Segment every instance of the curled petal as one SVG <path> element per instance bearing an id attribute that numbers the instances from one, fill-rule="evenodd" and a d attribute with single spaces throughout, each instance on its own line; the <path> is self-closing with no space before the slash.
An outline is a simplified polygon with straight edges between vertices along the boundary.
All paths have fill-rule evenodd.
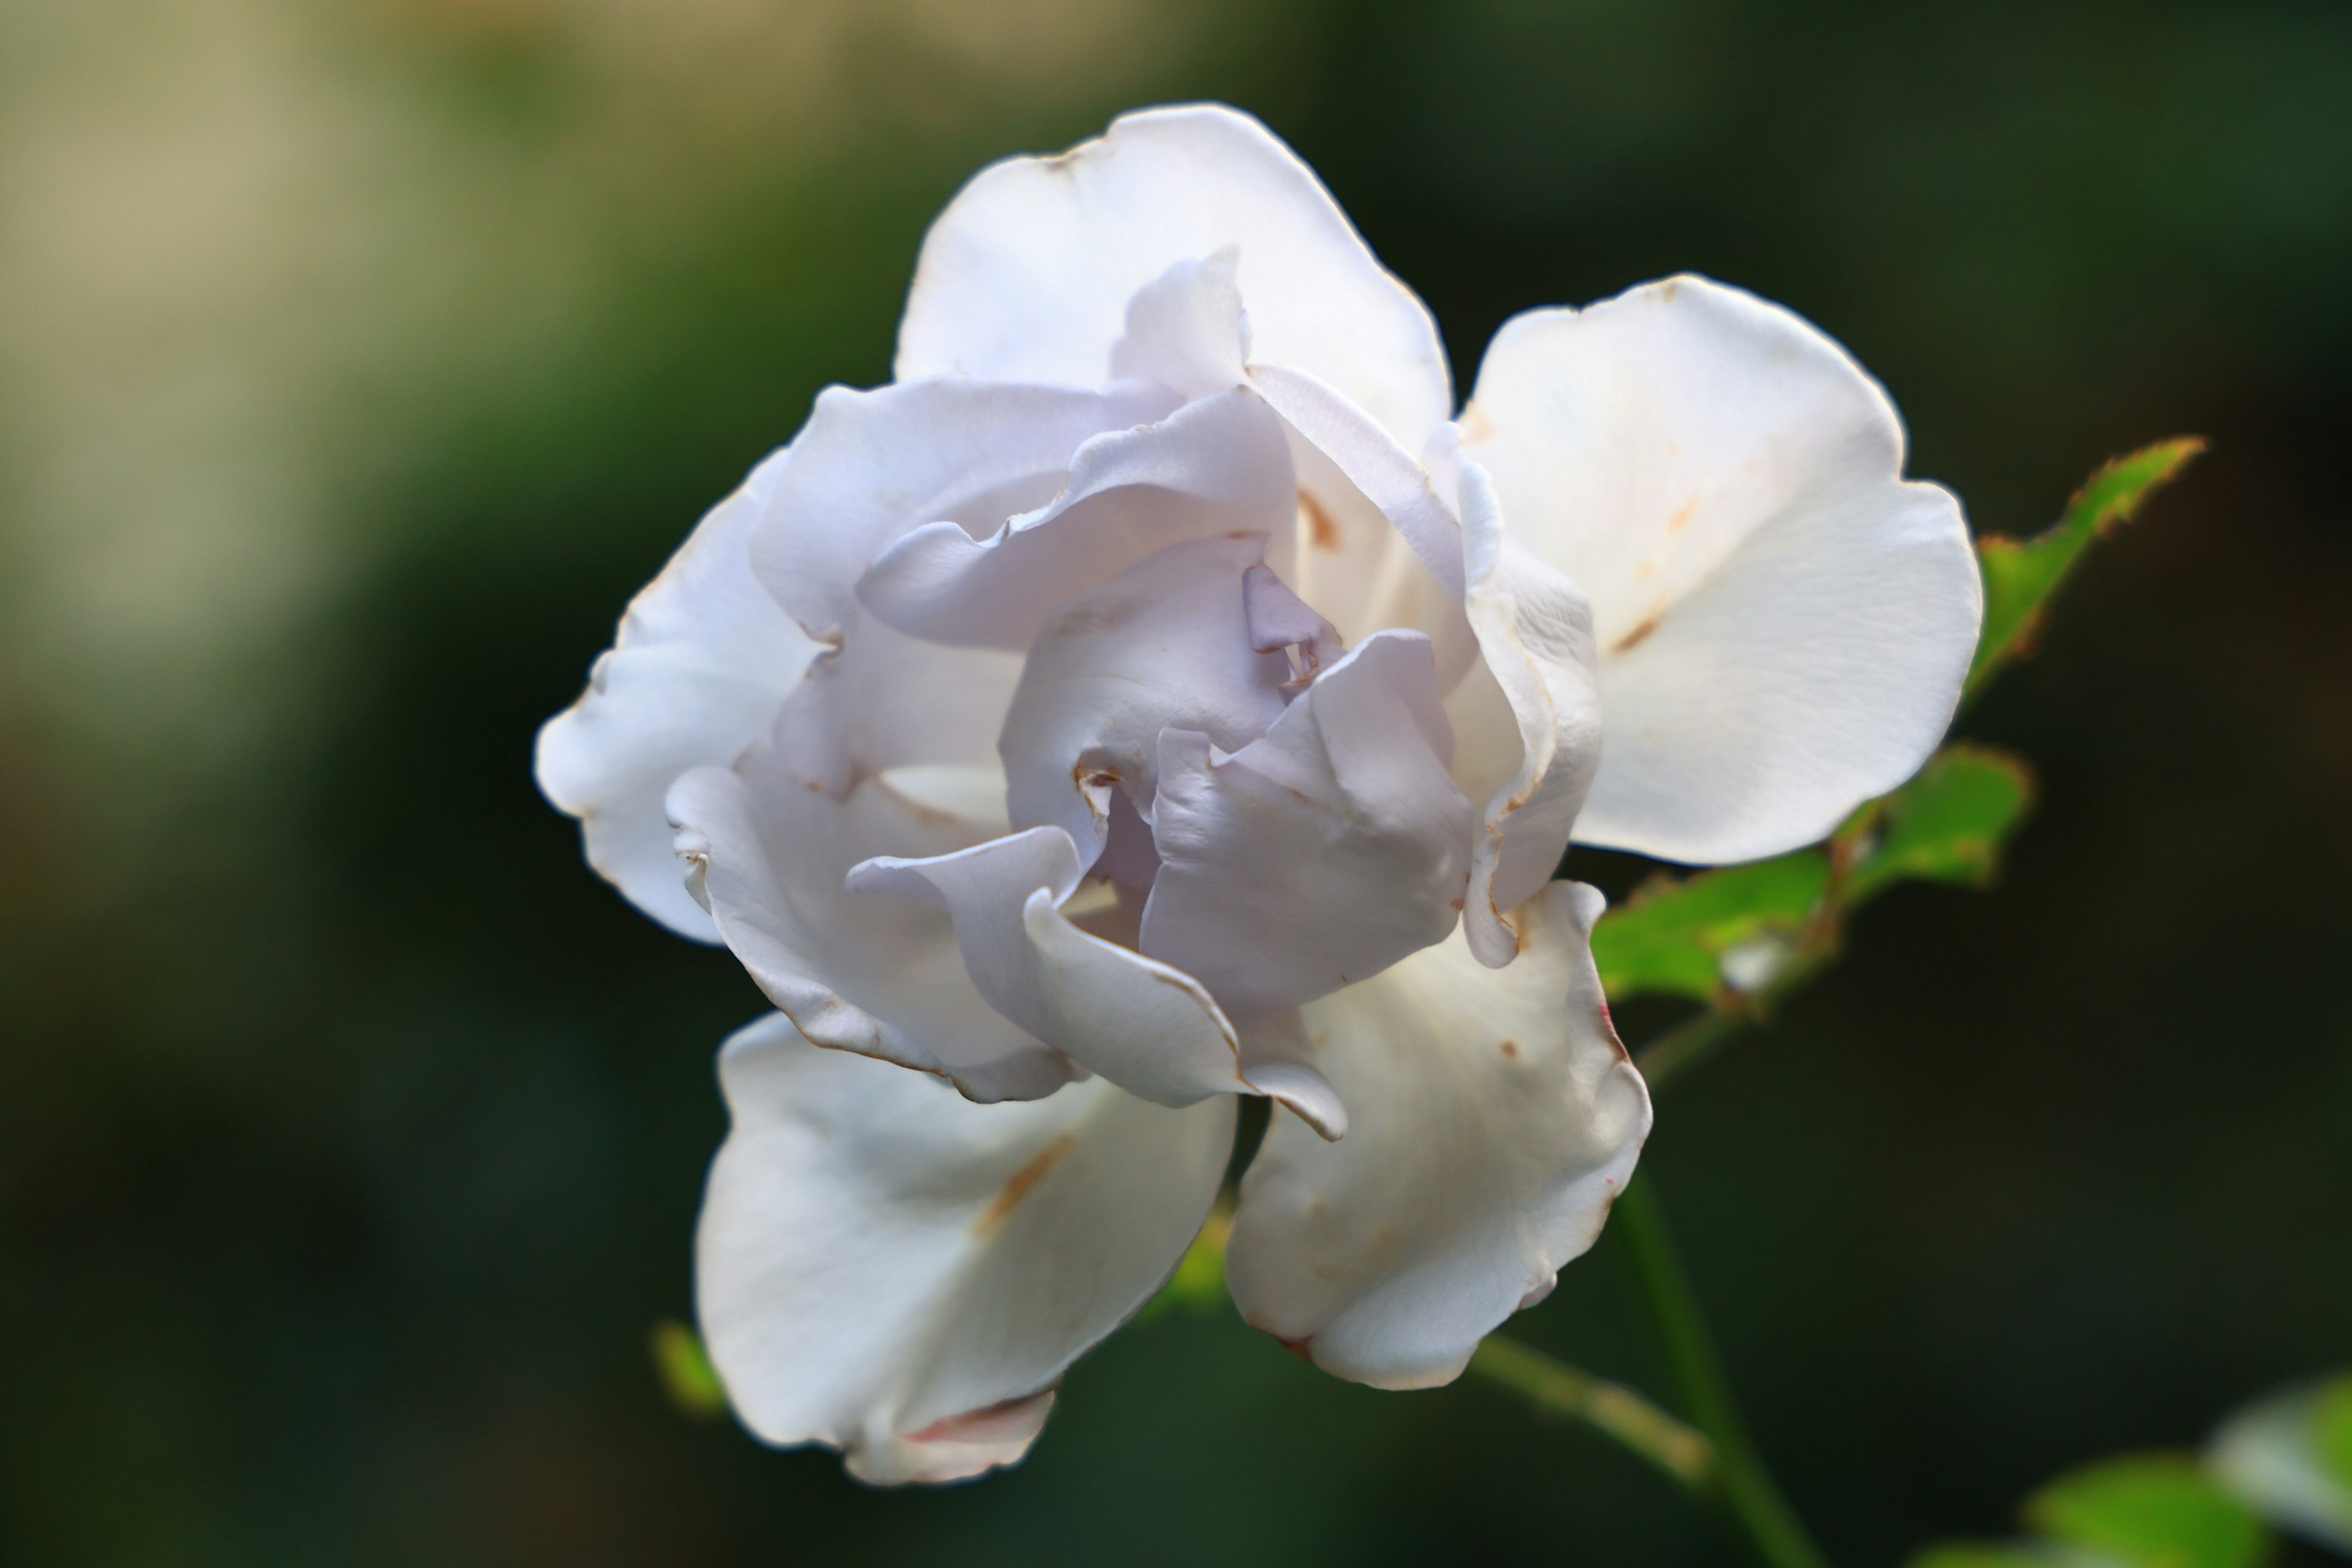
<path id="1" fill-rule="evenodd" d="M 1492 343 L 1464 423 L 1463 453 L 1489 469 L 1517 538 L 1590 596 L 1610 742 L 1577 828 L 1578 838 L 1679 860 L 1720 862 L 1769 856 L 1822 837 L 1854 805 L 1906 778 L 1928 754 L 1953 714 L 1981 618 L 1981 587 L 1958 500 L 1937 487 L 1903 480 L 1904 433 L 1887 396 L 1837 345 L 1794 314 L 1703 279 L 1679 277 L 1584 310 L 1536 310 L 1508 322 Z"/>
<path id="2" fill-rule="evenodd" d="M 705 768 L 687 773 L 672 789 L 668 805 L 693 886 L 730 947 L 764 993 L 812 1042 L 948 1078 L 974 1100 L 1026 1100 L 1051 1094 L 1080 1073 L 1066 1058 L 1005 1018 L 982 998 L 966 972 L 952 923 L 937 909 L 911 903 L 856 898 L 843 885 L 851 866 L 880 851 L 948 854 L 986 837 L 988 827 L 914 801 L 877 774 L 861 777 L 839 799 L 813 773 L 798 771 L 789 747 L 758 749 L 734 769 Z"/>
<path id="3" fill-rule="evenodd" d="M 1162 861 L 1141 921 L 1141 950 L 1199 978 L 1234 1016 L 1252 1016 L 1332 993 L 1447 936 L 1455 923 L 1470 864 L 1470 808 L 1448 773 L 1452 747 L 1427 638 L 1412 632 L 1382 632 L 1321 675 L 1259 738 L 1232 756 L 1217 756 L 1207 736 L 1173 729 L 1162 732 L 1154 839 Z"/>
<path id="4" fill-rule="evenodd" d="M 1232 389 L 1244 382 L 1249 346 L 1247 318 L 1236 279 L 1239 247 L 1229 244 L 1203 259 L 1176 261 L 1164 274 L 1139 288 L 1128 304 L 1125 333 L 1112 348 L 1110 366 L 1114 378 L 1153 381 L 1192 398 Z"/>
<path id="5" fill-rule="evenodd" d="M 927 1078 L 804 1043 L 782 1017 L 771 1017 L 730 1039 L 719 1064 L 733 1125 L 711 1171 L 697 1241 L 697 1303 L 705 1338 L 738 1414 L 763 1440 L 779 1445 L 820 1443 L 844 1450 L 850 1473 L 872 1483 L 954 1480 L 1021 1459 L 1043 1424 L 1059 1378 L 1075 1359 L 1146 1302 L 1167 1277 L 1213 1204 L 1232 1144 L 1233 1102 L 1221 1100 L 1181 1111 L 1149 1105 L 1101 1082 L 1080 1083 L 1035 1104 L 974 1106 Z"/>
<path id="6" fill-rule="evenodd" d="M 1511 962 L 1518 948 L 1512 912 L 1543 886 L 1559 863 L 1602 752 L 1601 706 L 1595 690 L 1590 610 L 1572 584 L 1523 551 L 1507 535 L 1486 477 L 1475 464 L 1464 464 L 1460 472 L 1466 562 L 1471 582 L 1466 609 L 1485 658 L 1473 680 L 1488 682 L 1508 714 L 1518 763 L 1493 790 L 1483 807 L 1465 916 L 1466 942 L 1481 962 L 1497 968 Z M 1497 756 L 1507 754 L 1507 743 L 1480 729 L 1477 742 Z"/>
<path id="7" fill-rule="evenodd" d="M 914 530 L 874 560 L 857 583 L 857 596 L 878 619 L 929 642 L 1025 651 L 1053 608 L 1110 580 L 1170 544 L 1238 531 L 1288 531 L 1295 492 L 1288 450 L 1280 422 L 1253 392 L 1235 390 L 1193 402 L 1159 423 L 1096 436 L 1070 456 L 1068 484 L 1049 504 L 1010 521 L 983 541 L 951 521 Z"/>
<path id="8" fill-rule="evenodd" d="M 1458 1376 L 1480 1338 L 1550 1285 L 1560 1267 L 1590 1247 L 1632 1171 L 1651 1121 L 1647 1092 L 1611 1027 L 1587 940 L 1603 900 L 1591 888 L 1555 881 L 1523 910 L 1525 953 L 1507 971 L 1484 968 L 1459 941 L 1423 951 L 1377 977 L 1301 1009 L 1317 1061 L 1350 1110 L 1348 1138 L 1330 1144 L 1277 1117 L 1244 1180 L 1227 1261 L 1231 1289 L 1246 1320 L 1304 1350 L 1320 1367 L 1381 1388 L 1430 1387 Z"/>
<path id="9" fill-rule="evenodd" d="M 817 647 L 763 591 L 748 570 L 747 541 L 778 484 L 784 456 L 762 463 L 744 486 L 706 517 L 656 578 L 630 602 L 612 648 L 596 659 L 588 688 L 572 708 L 547 722 L 537 739 L 535 771 L 541 790 L 560 808 L 582 820 L 587 859 L 638 907 L 679 933 L 707 942 L 719 940 L 709 915 L 688 895 L 662 801 L 674 779 L 694 766 L 728 763 L 764 734 Z"/>
<path id="10" fill-rule="evenodd" d="M 1263 362 L 1251 366 L 1251 384 L 1304 439 L 1327 457 L 1349 483 L 1387 518 L 1448 598 L 1459 605 L 1465 587 L 1458 521 L 1434 489 L 1428 471 L 1399 438 L 1341 393 L 1297 366 Z"/>
<path id="11" fill-rule="evenodd" d="M 1116 1084 L 1157 1103 L 1181 1107 L 1217 1093 L 1249 1092 L 1240 1075 L 1234 1030 L 1207 992 L 1190 977 L 1081 930 L 1059 912 L 1082 876 L 1078 850 L 1062 829 L 1045 826 L 928 860 L 880 857 L 856 867 L 847 879 L 851 891 L 920 900 L 945 910 L 952 920 L 973 984 L 998 1012 Z"/>
<path id="12" fill-rule="evenodd" d="M 1311 171 L 1255 120 L 1219 105 L 1149 110 L 1119 118 L 1104 135 L 1055 158 L 1013 158 L 981 173 L 950 204 L 926 237 L 901 331 L 896 369 L 900 379 L 952 373 L 1089 386 L 1104 383 L 1134 295 L 1177 263 L 1238 247 L 1236 275 L 1258 358 L 1301 365 L 1365 409 L 1401 440 L 1415 445 L 1451 411 L 1449 374 L 1433 320 L 1412 293 L 1380 265 Z"/>
<path id="13" fill-rule="evenodd" d="M 1013 516 L 1048 503 L 1065 483 L 1074 452 L 1092 437 L 1165 417 L 1177 397 L 1160 387 L 1132 384 L 1095 392 L 952 377 L 906 382 L 865 392 L 834 386 L 820 394 L 809 421 L 782 460 L 751 547 L 751 564 L 767 591 L 813 637 L 832 638 L 856 617 L 856 584 L 874 557 L 911 529 L 939 521 L 983 536 Z"/>
<path id="14" fill-rule="evenodd" d="M 1160 732 L 1169 727 L 1202 731 L 1227 749 L 1238 749 L 1261 733 L 1284 710 L 1282 689 L 1293 671 L 1286 656 L 1253 649 L 1243 580 L 1264 558 L 1264 534 L 1204 538 L 1162 550 L 1100 587 L 1061 606 L 1039 636 L 1004 722 L 999 744 L 1007 768 L 1009 809 L 1015 826 L 1056 824 L 1080 845 L 1090 866 L 1107 840 L 1112 794 L 1122 791 L 1148 823 L 1156 794 Z"/>
<path id="15" fill-rule="evenodd" d="M 1297 1114 L 1304 1124 L 1327 1142 L 1344 1137 L 1349 1122 L 1345 1103 L 1314 1061 L 1314 1054 L 1298 1009 L 1289 1008 L 1252 1018 L 1238 1026 L 1240 1057 L 1244 1074 L 1259 1091 Z"/>

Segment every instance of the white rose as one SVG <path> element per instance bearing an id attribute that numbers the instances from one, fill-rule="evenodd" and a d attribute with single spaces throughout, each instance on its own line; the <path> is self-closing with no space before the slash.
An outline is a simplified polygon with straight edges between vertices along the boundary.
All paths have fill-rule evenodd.
<path id="1" fill-rule="evenodd" d="M 541 786 L 583 825 L 590 861 L 656 919 L 733 950 L 780 1011 L 729 1040 L 720 1063 L 734 1128 L 713 1169 L 699 1240 L 699 1315 L 741 1417 L 771 1442 L 834 1444 L 867 1480 L 950 1479 L 1019 1458 L 1039 1430 L 1061 1373 L 1161 1284 L 1215 1200 L 1242 1093 L 1283 1105 L 1241 1189 L 1229 1276 L 1241 1311 L 1339 1374 L 1390 1388 L 1440 1384 L 1595 1237 L 1651 1123 L 1646 1090 L 1612 1031 L 1586 944 L 1600 895 L 1551 878 L 1570 837 L 1691 862 L 1748 859 L 1805 844 L 1917 767 L 1948 722 L 1977 634 L 1981 594 L 1957 501 L 1902 477 L 1903 434 L 1889 401 L 1836 345 L 1792 314 L 1695 277 L 1652 284 L 1590 310 L 1531 311 L 1499 332 L 1457 426 L 1441 341 L 1423 305 L 1380 266 L 1309 170 L 1253 119 L 1213 105 L 1138 112 L 1070 153 L 989 168 L 951 203 L 925 242 L 889 386 L 824 392 L 804 430 L 707 518 L 628 612 L 583 699 L 541 736 Z"/>

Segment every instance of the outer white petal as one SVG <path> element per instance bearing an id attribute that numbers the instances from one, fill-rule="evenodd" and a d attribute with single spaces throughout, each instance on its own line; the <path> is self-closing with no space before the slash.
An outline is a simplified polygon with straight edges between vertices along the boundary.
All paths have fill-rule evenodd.
<path id="1" fill-rule="evenodd" d="M 1517 763 L 1483 805 L 1464 919 L 1470 951 L 1491 967 L 1510 963 L 1518 949 L 1513 912 L 1547 883 L 1562 857 L 1602 752 L 1601 704 L 1595 692 L 1591 613 L 1583 598 L 1564 577 L 1518 548 L 1507 534 L 1486 477 L 1474 463 L 1459 469 L 1467 571 L 1471 580 L 1466 610 L 1486 658 L 1473 679 L 1490 683 L 1508 710 L 1517 746 Z M 1473 731 L 1473 742 L 1502 753 L 1500 738 Z"/>
<path id="2" fill-rule="evenodd" d="M 1112 792 L 1122 790 L 1148 822 L 1156 793 L 1160 732 L 1169 727 L 1200 731 L 1232 751 L 1255 739 L 1285 709 L 1281 689 L 1291 674 L 1286 657 L 1254 649 L 1244 579 L 1265 554 L 1264 534 L 1211 537 L 1169 547 L 1057 611 L 1032 651 L 1001 735 L 1011 819 L 1016 826 L 1057 824 L 1079 845 L 1088 866 L 1106 842 Z"/>
<path id="3" fill-rule="evenodd" d="M 1167 545 L 1234 531 L 1288 534 L 1296 489 L 1282 423 L 1252 391 L 1236 389 L 1193 402 L 1160 423 L 1096 436 L 1070 456 L 1067 486 L 1048 505 L 1010 521 L 984 542 L 951 521 L 917 529 L 876 558 L 857 584 L 857 596 L 877 619 L 937 643 L 1025 651 L 1052 609 L 1108 581 Z"/>
<path id="4" fill-rule="evenodd" d="M 1587 940 L 1603 901 L 1593 889 L 1556 881 L 1523 912 L 1524 954 L 1501 973 L 1484 968 L 1459 941 L 1423 951 L 1381 975 L 1302 1009 L 1318 1064 L 1349 1104 L 1351 1126 L 1344 1142 L 1328 1144 L 1277 1117 L 1244 1180 L 1227 1262 L 1232 1291 L 1246 1320 L 1307 1352 L 1317 1364 L 1352 1380 L 1394 1388 L 1436 1385 L 1458 1376 L 1480 1338 L 1550 1286 L 1559 1268 L 1590 1247 L 1631 1173 L 1651 1121 L 1647 1091 L 1611 1027 Z"/>
<path id="5" fill-rule="evenodd" d="M 1448 773 L 1453 741 L 1440 705 L 1428 639 L 1412 632 L 1381 632 L 1321 675 L 1261 737 L 1228 758 L 1216 755 L 1207 736 L 1177 730 L 1162 731 L 1154 838 L 1162 861 L 1141 921 L 1140 949 L 1197 977 L 1238 1018 L 1291 1006 L 1359 982 L 1451 933 L 1464 899 L 1470 861 L 1470 808 Z"/>
<path id="6" fill-rule="evenodd" d="M 926 902 L 945 910 L 952 920 L 971 981 L 991 1005 L 1038 1038 L 1134 1094 L 1170 1106 L 1184 1106 L 1216 1094 L 1252 1092 L 1242 1073 L 1236 1032 L 1208 992 L 1189 975 L 1079 929 L 1058 908 L 1076 889 L 1083 869 L 1078 849 L 1063 829 L 1049 825 L 931 858 L 877 858 L 856 868 L 847 879 L 851 891 Z"/>
<path id="7" fill-rule="evenodd" d="M 1049 1094 L 1079 1073 L 1072 1063 L 992 1009 L 971 986 L 951 923 L 942 911 L 913 902 L 856 897 L 844 886 L 851 867 L 876 854 L 946 855 L 988 838 L 999 825 L 918 802 L 877 773 L 861 768 L 837 778 L 842 752 L 831 743 L 821 719 L 840 707 L 821 690 L 831 671 L 823 665 L 782 716 L 776 740 L 750 752 L 735 769 L 703 768 L 685 774 L 671 790 L 667 808 L 678 825 L 677 850 L 693 868 L 692 882 L 730 948 L 771 1000 L 818 1045 L 876 1057 L 950 1079 L 974 1100 L 1030 1099 Z"/>
<path id="8" fill-rule="evenodd" d="M 1179 261 L 1208 259 L 1228 246 L 1238 247 L 1237 279 L 1258 359 L 1300 365 L 1337 389 L 1412 447 L 1451 411 L 1450 378 L 1433 322 L 1421 301 L 1379 264 L 1312 172 L 1255 119 L 1218 105 L 1150 110 L 1120 118 L 1104 136 L 1055 158 L 1015 158 L 984 170 L 950 204 L 927 236 L 901 331 L 896 373 L 901 378 L 951 373 L 1093 386 L 1106 381 L 1133 295 Z"/>
<path id="9" fill-rule="evenodd" d="M 1688 861 L 1730 861 L 1771 855 L 1823 837 L 1855 804 L 1897 784 L 1924 761 L 1950 720 L 1979 628 L 1982 591 L 1958 500 L 1936 486 L 1903 481 L 1904 432 L 1885 394 L 1833 342 L 1792 313 L 1702 279 L 1682 278 L 1647 286 L 1581 312 L 1545 310 L 1514 319 L 1495 338 L 1464 421 L 1464 454 L 1489 468 L 1517 537 L 1591 596 L 1610 740 L 1576 833 L 1579 839 Z"/>
<path id="10" fill-rule="evenodd" d="M 951 377 L 890 385 L 869 391 L 828 387 L 790 451 L 751 547 L 751 564 L 772 596 L 814 637 L 831 637 L 853 623 L 857 610 L 854 586 L 875 556 L 911 529 L 933 522 L 951 522 L 979 537 L 1052 499 L 1064 484 L 1074 453 L 1091 437 L 1164 417 L 1177 403 L 1175 395 L 1157 386 L 1125 384 L 1098 393 Z"/>
<path id="11" fill-rule="evenodd" d="M 1180 1112 L 1149 1105 L 1102 1083 L 1082 1083 L 1033 1105 L 973 1106 L 929 1079 L 800 1041 L 786 1021 L 772 1017 L 729 1040 L 719 1068 L 734 1123 L 712 1169 L 698 1238 L 698 1300 L 703 1333 L 738 1414 L 760 1437 L 781 1446 L 819 1442 L 845 1450 L 849 1471 L 867 1482 L 950 1481 L 1020 1459 L 1042 1426 L 1057 1380 L 1075 1359 L 1148 1300 L 1169 1274 L 1213 1204 L 1232 1144 L 1233 1102 L 1222 1100 Z"/>
<path id="12" fill-rule="evenodd" d="M 751 573 L 746 542 L 777 484 L 787 454 L 778 454 L 701 521 L 658 576 L 631 601 L 612 648 L 598 658 L 580 700 L 544 725 L 538 737 L 535 771 L 541 788 L 557 806 L 582 820 L 587 859 L 641 909 L 681 934 L 708 942 L 719 940 L 709 916 L 688 896 L 672 846 L 662 798 L 678 774 L 695 766 L 728 763 L 764 733 L 816 647 L 761 588 Z"/>

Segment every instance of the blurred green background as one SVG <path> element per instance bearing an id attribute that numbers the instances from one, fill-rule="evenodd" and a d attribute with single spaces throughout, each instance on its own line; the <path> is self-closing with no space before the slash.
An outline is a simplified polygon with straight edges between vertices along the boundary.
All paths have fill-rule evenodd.
<path id="1" fill-rule="evenodd" d="M 1507 315 L 1694 268 L 1792 304 L 1851 346 L 1904 406 L 1917 472 L 1952 484 L 1987 531 L 2038 529 L 2101 457 L 2184 430 L 2214 451 L 2089 566 L 2043 644 L 1965 726 L 2038 762 L 2043 798 L 1994 893 L 1906 888 L 1864 915 L 1842 971 L 1663 1100 L 1650 1157 L 1769 1453 L 1836 1558 L 1885 1563 L 1931 1535 L 2002 1533 L 2019 1495 L 2055 1469 L 2117 1448 L 2193 1442 L 2239 1397 L 2352 1359 L 2352 11 L 2337 0 L 1889 7 L 1841 0 L 1343 5 L 1322 0 L 0 0 L 0 1558 L 26 1564 L 1708 1563 L 1733 1560 L 1715 1528 L 1635 1462 L 1483 1386 L 1383 1395 L 1323 1378 L 1227 1316 L 1156 1320 L 1081 1363 L 1029 1464 L 971 1489 L 882 1495 L 667 1405 L 646 1352 L 649 1325 L 688 1309 L 688 1228 L 721 1123 L 711 1051 L 760 1003 L 731 959 L 669 939 L 591 878 L 528 776 L 533 728 L 572 697 L 626 596 L 829 382 L 877 383 L 925 222 L 982 161 L 1069 143 L 1132 104 L 1219 96 L 1259 112 L 1318 166 L 1380 252 L 1435 309 L 1464 382 Z M 1577 1362 L 1664 1388 L 1608 1241 L 1518 1331 Z"/>

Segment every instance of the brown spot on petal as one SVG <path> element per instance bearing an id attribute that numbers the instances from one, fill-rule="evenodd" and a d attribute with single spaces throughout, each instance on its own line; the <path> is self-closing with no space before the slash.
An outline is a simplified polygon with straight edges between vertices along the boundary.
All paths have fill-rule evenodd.
<path id="1" fill-rule="evenodd" d="M 1500 1041 L 1499 1049 L 1504 1058 L 1516 1059 L 1519 1055 L 1519 1048 L 1516 1042 L 1510 1039 Z"/>
<path id="2" fill-rule="evenodd" d="M 1075 1133 L 1064 1133 L 1013 1173 L 973 1226 L 975 1236 L 985 1237 L 1002 1229 L 1016 1207 L 1075 1144 Z"/>
<path id="3" fill-rule="evenodd" d="M 1610 651 L 1613 654 L 1622 654 L 1640 645 L 1656 630 L 1662 618 L 1662 613 L 1648 616 L 1615 643 Z"/>
<path id="4" fill-rule="evenodd" d="M 1286 1338 L 1276 1335 L 1277 1340 L 1284 1349 L 1303 1360 L 1311 1362 L 1312 1335 L 1297 1338 Z"/>
<path id="5" fill-rule="evenodd" d="M 1695 515 L 1700 501 L 1700 497 L 1695 494 L 1679 508 L 1668 520 L 1665 525 L 1666 532 L 1671 536 L 1678 533 L 1689 525 Z"/>
<path id="6" fill-rule="evenodd" d="M 1328 513 L 1312 495 L 1302 489 L 1297 494 L 1299 510 L 1307 526 L 1309 542 L 1314 548 L 1337 552 L 1341 547 L 1341 536 L 1339 528 Z"/>

